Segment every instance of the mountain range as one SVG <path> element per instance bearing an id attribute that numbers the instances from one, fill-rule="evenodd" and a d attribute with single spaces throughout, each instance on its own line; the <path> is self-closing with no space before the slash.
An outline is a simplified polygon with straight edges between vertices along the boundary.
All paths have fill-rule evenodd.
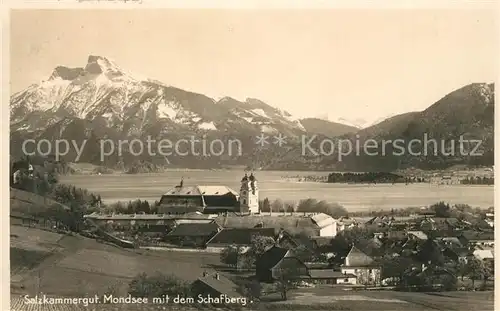
<path id="1" fill-rule="evenodd" d="M 472 84 L 452 92 L 422 112 L 414 112 L 393 116 L 379 123 L 363 129 L 357 127 L 315 118 L 298 119 L 285 111 L 271 106 L 253 97 L 241 102 L 229 96 L 216 100 L 204 95 L 187 91 L 154 80 L 139 78 L 123 69 L 109 59 L 99 56 L 89 56 L 85 67 L 75 68 L 59 66 L 54 69 L 48 79 L 12 95 L 10 99 L 10 124 L 11 156 L 16 158 L 22 156 L 22 142 L 27 139 L 46 140 L 66 139 L 80 142 L 87 139 L 84 151 L 79 161 L 123 169 L 139 165 L 154 167 L 168 166 L 196 168 L 217 168 L 229 165 L 242 165 L 267 169 L 293 169 L 386 170 L 408 165 L 427 167 L 452 165 L 458 162 L 462 163 L 491 165 L 493 148 L 493 125 L 494 85 L 482 83 Z M 420 136 L 427 132 L 431 137 L 447 139 L 457 138 L 461 135 L 484 140 L 482 148 L 486 155 L 472 159 L 468 157 L 456 157 L 448 159 L 428 157 L 378 157 L 348 156 L 344 161 L 335 161 L 333 155 L 308 156 L 301 153 L 301 137 L 317 135 L 318 139 L 337 137 L 345 139 L 412 139 Z M 230 155 L 203 157 L 194 155 L 172 156 L 165 163 L 165 157 L 146 153 L 136 156 L 125 150 L 120 154 L 115 153 L 107 157 L 101 162 L 99 141 L 103 139 L 124 140 L 153 138 L 157 140 L 167 138 L 173 141 L 189 136 L 204 137 L 208 141 L 215 139 L 226 141 L 236 138 L 242 142 L 242 155 Z M 255 144 L 256 137 L 261 134 L 271 137 L 279 133 L 287 138 L 285 147 L 271 144 L 261 147 Z M 72 161 L 77 156 L 73 149 L 64 157 L 64 161 Z"/>

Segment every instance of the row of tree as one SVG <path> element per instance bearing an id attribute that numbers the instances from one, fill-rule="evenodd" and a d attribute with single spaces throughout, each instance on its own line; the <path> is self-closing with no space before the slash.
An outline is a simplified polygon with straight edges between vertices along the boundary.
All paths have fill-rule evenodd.
<path id="1" fill-rule="evenodd" d="M 336 218 L 348 216 L 348 213 L 346 209 L 340 205 L 336 203 L 330 203 L 324 200 L 320 201 L 310 198 L 301 200 L 297 203 L 289 201 L 284 201 L 277 199 L 271 202 L 267 197 L 259 202 L 259 208 L 261 212 L 293 213 L 295 212 L 300 213 L 324 213 L 333 217 Z"/>
<path id="2" fill-rule="evenodd" d="M 375 183 L 416 183 L 425 182 L 424 178 L 418 177 L 407 177 L 387 172 L 377 172 L 355 173 L 349 173 L 331 173 L 328 175 L 327 182 L 330 183 Z"/>
<path id="3" fill-rule="evenodd" d="M 461 183 L 465 185 L 494 185 L 494 177 L 485 177 L 487 176 L 481 177 L 479 176 L 473 177 L 470 176 L 466 178 L 462 180 L 461 179 Z"/>
<path id="4" fill-rule="evenodd" d="M 156 214 L 158 211 L 159 202 L 155 201 L 152 205 L 147 200 L 143 200 L 137 199 L 137 200 L 126 202 L 117 202 L 104 206 L 103 209 L 105 213 L 133 214 Z"/>

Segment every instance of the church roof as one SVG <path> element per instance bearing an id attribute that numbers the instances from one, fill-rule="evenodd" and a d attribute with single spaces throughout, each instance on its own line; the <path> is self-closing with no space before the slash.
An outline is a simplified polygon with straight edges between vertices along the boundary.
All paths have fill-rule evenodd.
<path id="1" fill-rule="evenodd" d="M 166 192 L 164 195 L 171 196 L 180 196 L 178 195 L 187 196 L 199 196 L 203 195 L 207 196 L 220 195 L 224 195 L 230 193 L 234 195 L 238 195 L 238 193 L 226 186 L 199 185 L 197 186 L 191 186 L 175 187 Z"/>
<path id="2" fill-rule="evenodd" d="M 190 186 L 178 187 L 179 186 L 175 187 L 166 192 L 165 195 L 183 195 L 183 196 L 187 195 L 196 196 L 200 196 L 201 194 L 197 186 Z"/>
<path id="3" fill-rule="evenodd" d="M 238 195 L 238 193 L 230 188 L 226 186 L 198 186 L 199 191 L 204 195 L 223 195 L 229 193 L 231 193 L 235 195 Z"/>
<path id="4" fill-rule="evenodd" d="M 244 181 L 248 181 L 248 176 L 249 175 L 245 174 L 241 181 L 244 182 Z"/>

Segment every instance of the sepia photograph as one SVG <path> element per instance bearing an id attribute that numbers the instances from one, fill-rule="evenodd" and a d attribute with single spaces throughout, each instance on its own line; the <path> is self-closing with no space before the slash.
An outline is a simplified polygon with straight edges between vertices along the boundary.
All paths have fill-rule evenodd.
<path id="1" fill-rule="evenodd" d="M 370 311 L 494 311 L 494 112 L 498 57 L 497 12 L 495 6 L 428 9 L 337 8 L 315 9 L 99 9 L 97 3 L 94 9 L 12 9 L 9 15 L 9 121 L 10 239 L 10 311 L 130 310 L 289 310 L 302 311 L 335 310 Z"/>

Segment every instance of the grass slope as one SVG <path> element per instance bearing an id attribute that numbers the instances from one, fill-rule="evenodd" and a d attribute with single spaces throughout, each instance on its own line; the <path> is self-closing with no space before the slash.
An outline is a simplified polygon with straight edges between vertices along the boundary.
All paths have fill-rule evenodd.
<path id="1" fill-rule="evenodd" d="M 11 226 L 11 266 L 20 272 L 16 276 L 17 289 L 22 284 L 24 288 L 23 292 L 32 294 L 40 291 L 50 295 L 67 296 L 77 296 L 85 294 L 103 294 L 111 289 L 125 294 L 128 284 L 133 277 L 140 273 L 150 273 L 161 272 L 167 274 L 172 274 L 187 281 L 194 281 L 206 270 L 212 270 L 209 265 L 220 265 L 219 254 L 204 254 L 200 257 L 200 253 L 135 250 L 127 250 L 78 236 L 70 236 L 60 235 L 38 229 L 15 226 Z M 35 256 L 25 256 L 30 253 L 37 252 Z M 39 258 L 34 264 L 32 258 Z"/>
<path id="2" fill-rule="evenodd" d="M 38 212 L 42 212 L 48 209 L 69 210 L 69 207 L 66 206 L 48 198 L 38 195 L 34 193 L 21 190 L 13 188 L 10 188 L 10 210 L 11 214 L 22 215 L 32 215 Z"/>

